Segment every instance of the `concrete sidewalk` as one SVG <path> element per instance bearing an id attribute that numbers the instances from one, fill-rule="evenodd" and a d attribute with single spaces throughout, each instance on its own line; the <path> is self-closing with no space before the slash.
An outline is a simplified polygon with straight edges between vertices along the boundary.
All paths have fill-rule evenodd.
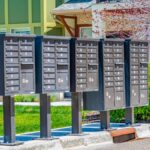
<path id="1" fill-rule="evenodd" d="M 64 128 L 60 129 L 52 130 L 52 136 L 55 137 L 59 138 L 60 139 L 52 140 L 36 140 L 39 138 L 40 134 L 39 132 L 29 133 L 18 135 L 17 136 L 17 140 L 20 141 L 24 141 L 25 143 L 23 145 L 10 147 L 8 146 L 0 146 L 0 150 L 32 150 L 42 150 L 66 150 L 84 146 L 85 147 L 89 146 L 93 144 L 113 144 L 113 140 L 111 136 L 109 131 L 102 131 L 100 128 L 100 123 L 98 122 L 96 123 L 95 123 L 83 125 L 83 132 L 84 134 L 79 136 L 75 136 L 71 135 L 71 127 Z M 150 124 L 138 124 L 134 126 L 134 127 L 139 138 L 150 137 Z M 111 123 L 111 128 L 114 129 L 118 130 L 123 128 L 127 128 L 129 127 L 125 125 L 127 124 L 120 123 L 118 124 L 114 123 Z M 2 141 L 3 139 L 3 137 L 0 138 Z"/>
<path id="2" fill-rule="evenodd" d="M 18 106 L 39 106 L 39 102 L 15 102 L 15 105 Z M 51 101 L 51 106 L 71 106 L 71 101 L 68 100 L 68 101 L 52 102 Z M 0 102 L 0 106 L 4 105 L 2 104 L 4 103 Z"/>

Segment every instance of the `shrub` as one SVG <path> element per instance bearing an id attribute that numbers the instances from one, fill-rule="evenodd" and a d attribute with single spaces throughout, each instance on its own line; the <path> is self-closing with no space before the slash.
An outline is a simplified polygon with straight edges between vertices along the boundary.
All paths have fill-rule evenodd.
<path id="1" fill-rule="evenodd" d="M 15 102 L 34 102 L 36 100 L 36 96 L 34 95 L 16 95 L 15 98 Z"/>

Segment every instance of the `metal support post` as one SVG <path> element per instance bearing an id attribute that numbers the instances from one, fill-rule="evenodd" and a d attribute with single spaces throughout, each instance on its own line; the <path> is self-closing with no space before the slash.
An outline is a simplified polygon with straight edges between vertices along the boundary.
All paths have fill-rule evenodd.
<path id="1" fill-rule="evenodd" d="M 84 94 L 80 93 L 75 92 L 77 93 L 72 93 L 72 134 L 81 134 L 82 132 L 82 118 L 81 105 L 83 97 L 83 95 Z"/>
<path id="2" fill-rule="evenodd" d="M 100 121 L 101 125 L 101 129 L 109 129 L 110 127 L 110 112 L 108 111 L 101 111 L 100 114 L 100 119 L 101 123 Z"/>
<path id="3" fill-rule="evenodd" d="M 3 99 L 3 105 L 4 121 L 4 143 L 15 143 L 16 139 L 16 135 L 15 120 L 14 104 L 14 99 L 10 96 L 4 96 Z"/>
<path id="4" fill-rule="evenodd" d="M 126 108 L 125 113 L 125 120 L 126 124 L 130 124 L 130 125 L 134 124 L 134 108 L 130 107 L 131 108 Z"/>
<path id="5" fill-rule="evenodd" d="M 50 96 L 49 96 L 46 94 L 40 94 L 40 138 L 50 138 L 51 136 L 51 126 L 50 121 L 51 121 L 50 106 Z"/>
<path id="6" fill-rule="evenodd" d="M 9 146 L 14 146 L 19 145 L 24 143 L 22 142 L 16 142 L 16 134 L 15 119 L 14 98 L 10 96 L 3 96 L 3 111 L 4 127 L 4 143 L 0 143 L 0 145 Z"/>

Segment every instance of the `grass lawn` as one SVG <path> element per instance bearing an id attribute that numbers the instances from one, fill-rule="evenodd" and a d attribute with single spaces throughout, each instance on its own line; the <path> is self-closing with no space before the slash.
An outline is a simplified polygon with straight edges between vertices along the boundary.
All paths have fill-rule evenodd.
<path id="1" fill-rule="evenodd" d="M 39 116 L 40 112 L 39 107 L 16 106 L 15 113 L 16 111 L 16 132 L 18 133 L 22 133 L 35 131 L 39 131 L 40 129 L 40 123 Z M 58 128 L 68 126 L 72 125 L 71 124 L 71 107 L 52 107 L 52 128 Z M 3 135 L 3 118 L 2 114 L 3 114 L 2 106 L 0 106 L 0 135 Z"/>

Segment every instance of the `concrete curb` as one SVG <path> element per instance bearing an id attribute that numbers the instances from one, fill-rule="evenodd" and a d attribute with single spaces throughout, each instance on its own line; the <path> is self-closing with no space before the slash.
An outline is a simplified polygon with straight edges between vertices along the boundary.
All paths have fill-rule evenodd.
<path id="1" fill-rule="evenodd" d="M 150 124 L 142 124 L 142 125 L 135 127 L 134 127 L 136 131 L 137 137 L 140 138 L 146 138 L 150 137 Z"/>
<path id="2" fill-rule="evenodd" d="M 89 133 L 78 136 L 74 136 L 70 135 L 71 136 L 60 137 L 59 139 L 51 140 L 37 140 L 26 142 L 22 145 L 18 146 L 11 146 L 13 147 L 7 146 L 0 146 L 0 150 L 68 150 L 75 149 L 79 147 L 84 148 L 82 147 L 86 148 L 87 146 L 100 144 L 102 145 L 109 144 L 113 144 L 113 140 L 111 135 L 109 131 L 101 131 L 99 132 L 93 133 Z M 143 125 L 133 127 L 136 131 L 138 138 L 143 138 L 150 137 L 150 124 L 141 124 Z"/>

